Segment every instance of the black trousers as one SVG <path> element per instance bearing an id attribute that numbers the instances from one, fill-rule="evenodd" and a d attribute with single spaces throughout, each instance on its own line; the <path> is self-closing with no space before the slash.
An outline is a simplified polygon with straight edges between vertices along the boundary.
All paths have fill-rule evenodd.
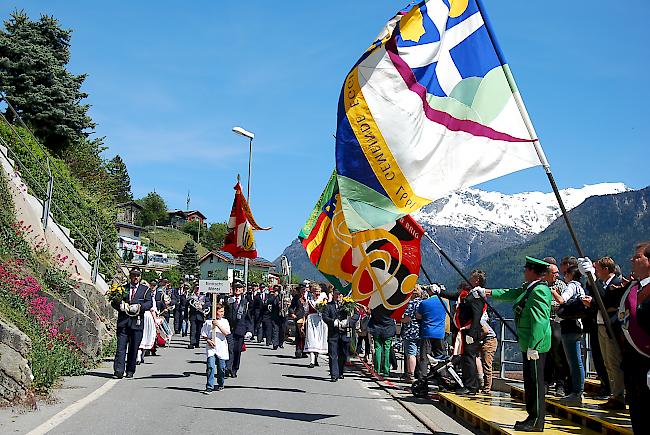
<path id="1" fill-rule="evenodd" d="M 177 334 L 181 334 L 183 321 L 185 318 L 184 314 L 184 310 L 182 307 L 176 306 L 174 310 L 174 333 Z"/>
<path id="2" fill-rule="evenodd" d="M 234 345 L 232 344 L 234 343 L 232 334 L 226 335 L 226 339 L 228 347 L 229 354 L 229 358 L 226 362 L 226 369 L 228 370 L 232 370 L 233 354 Z"/>
<path id="3" fill-rule="evenodd" d="M 589 333 L 590 337 L 590 342 L 592 358 L 594 363 L 594 367 L 600 380 L 603 389 L 602 394 L 606 395 L 610 394 L 609 382 L 609 378 L 600 346 L 597 328 L 596 331 Z"/>
<path id="4" fill-rule="evenodd" d="M 271 318 L 263 318 L 262 320 L 262 324 L 263 334 L 265 341 L 266 345 L 271 345 L 272 340 L 273 322 L 272 322 Z"/>
<path id="5" fill-rule="evenodd" d="M 539 360 L 528 360 L 525 352 L 523 352 L 523 367 L 524 389 L 524 396 L 526 409 L 529 415 L 527 421 L 534 426 L 543 429 L 545 418 L 545 396 L 544 369 L 547 353 L 539 353 Z"/>
<path id="6" fill-rule="evenodd" d="M 205 322 L 202 320 L 193 319 L 190 323 L 190 344 L 198 347 L 200 344 L 200 336 L 201 330 Z"/>
<path id="7" fill-rule="evenodd" d="M 231 368 L 232 372 L 236 373 L 240 367 L 242 349 L 244 342 L 244 336 L 232 334 L 233 340 L 232 363 Z"/>
<path id="8" fill-rule="evenodd" d="M 263 332 L 262 321 L 260 317 L 259 319 L 255 321 L 254 330 L 256 338 L 258 343 L 261 343 L 263 340 Z"/>
<path id="9" fill-rule="evenodd" d="M 463 378 L 463 383 L 466 388 L 472 391 L 478 391 L 480 388 L 480 381 L 478 376 L 478 372 L 476 364 L 476 359 L 480 352 L 481 346 L 478 340 L 471 344 L 463 343 L 463 353 L 460 360 Z M 463 341 L 465 338 L 465 334 L 463 331 Z"/>
<path id="10" fill-rule="evenodd" d="M 350 342 L 348 337 L 340 335 L 337 337 L 328 338 L 328 350 L 330 374 L 332 378 L 339 378 L 344 372 L 345 363 L 347 360 L 349 354 Z"/>
<path id="11" fill-rule="evenodd" d="M 567 381 L 569 371 L 568 369 L 568 365 L 561 340 L 561 327 L 559 322 L 551 321 L 551 348 L 548 353 L 545 365 L 544 373 L 545 383 L 550 384 L 556 383 L 556 388 L 560 386 L 570 385 Z"/>
<path id="12" fill-rule="evenodd" d="M 629 407 L 631 421 L 634 434 L 650 434 L 650 418 L 648 418 L 648 405 L 650 402 L 650 389 L 647 384 L 647 375 L 650 370 L 650 359 L 643 356 L 636 352 L 626 341 L 622 347 L 623 358 L 622 367 L 624 375 L 624 380 L 626 397 Z"/>
<path id="13" fill-rule="evenodd" d="M 117 347 L 113 365 L 115 373 L 124 374 L 125 370 L 125 359 L 126 361 L 126 373 L 134 373 L 136 370 L 136 360 L 138 351 L 143 335 L 143 330 L 141 329 L 136 330 L 126 326 L 117 328 Z"/>
<path id="14" fill-rule="evenodd" d="M 418 379 L 421 379 L 427 375 L 429 371 L 429 362 L 428 355 L 432 355 L 434 358 L 439 359 L 446 357 L 447 354 L 445 346 L 444 339 L 430 338 L 422 338 L 420 341 L 420 351 L 417 357 L 417 367 Z"/>
<path id="15" fill-rule="evenodd" d="M 272 343 L 273 347 L 278 347 L 283 345 L 285 339 L 286 329 L 286 318 L 281 318 L 272 322 Z"/>

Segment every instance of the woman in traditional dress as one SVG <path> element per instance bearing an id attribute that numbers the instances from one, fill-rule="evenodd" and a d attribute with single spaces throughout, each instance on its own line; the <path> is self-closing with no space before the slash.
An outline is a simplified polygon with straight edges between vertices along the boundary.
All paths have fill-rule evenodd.
<path id="1" fill-rule="evenodd" d="M 145 312 L 144 316 L 143 331 L 142 339 L 140 343 L 137 360 L 137 364 L 144 363 L 145 352 L 151 350 L 155 343 L 157 332 L 156 334 L 155 313 L 157 309 L 155 301 L 155 283 L 151 282 L 149 291 L 146 295 L 146 297 L 151 297 L 153 305 L 151 309 Z"/>
<path id="2" fill-rule="evenodd" d="M 328 328 L 315 306 L 319 303 L 323 301 L 327 302 L 327 294 L 320 291 L 320 286 L 316 284 L 307 284 L 308 292 L 306 296 L 306 308 L 307 318 L 305 326 L 305 333 L 306 337 L 305 341 L 304 352 L 309 354 L 310 358 L 309 368 L 313 368 L 314 366 L 318 366 L 318 354 L 327 354 L 328 350 L 328 345 L 327 341 L 328 333 Z"/>

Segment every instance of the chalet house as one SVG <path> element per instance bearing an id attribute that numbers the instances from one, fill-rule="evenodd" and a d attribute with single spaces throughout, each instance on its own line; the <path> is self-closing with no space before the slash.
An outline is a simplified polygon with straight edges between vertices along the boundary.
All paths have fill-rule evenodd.
<path id="1" fill-rule="evenodd" d="M 231 280 L 235 277 L 243 277 L 244 265 L 245 260 L 241 258 L 234 258 L 230 253 L 222 251 L 211 251 L 206 254 L 199 260 L 200 276 L 201 279 L 227 279 Z M 261 272 L 267 276 L 272 272 L 275 266 L 272 262 L 263 258 L 259 257 L 258 258 L 249 260 L 249 272 Z"/>
<path id="2" fill-rule="evenodd" d="M 182 210 L 171 210 L 167 212 L 168 214 L 168 220 L 167 225 L 177 228 L 188 222 L 192 222 L 195 221 L 202 225 L 206 222 L 207 217 L 197 210 L 184 211 Z"/>

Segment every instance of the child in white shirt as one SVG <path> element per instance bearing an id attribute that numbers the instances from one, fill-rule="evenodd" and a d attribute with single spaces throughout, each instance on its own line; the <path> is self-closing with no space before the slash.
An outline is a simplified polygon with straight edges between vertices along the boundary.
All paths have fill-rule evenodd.
<path id="1" fill-rule="evenodd" d="M 216 318 L 211 320 L 206 320 L 201 331 L 201 338 L 206 341 L 207 372 L 207 380 L 205 394 L 212 394 L 213 388 L 218 391 L 224 388 L 225 363 L 229 358 L 228 346 L 226 336 L 230 334 L 230 328 L 229 323 L 224 317 L 224 308 L 222 304 L 217 304 L 216 309 Z M 214 388 L 215 369 L 217 376 L 217 387 Z"/>

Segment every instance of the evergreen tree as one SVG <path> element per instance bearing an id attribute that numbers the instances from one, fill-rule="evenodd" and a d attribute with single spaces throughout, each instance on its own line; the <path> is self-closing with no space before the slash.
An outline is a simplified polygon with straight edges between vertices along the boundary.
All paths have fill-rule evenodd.
<path id="1" fill-rule="evenodd" d="M 88 137 L 95 126 L 88 114 L 89 105 L 81 103 L 88 95 L 80 90 L 87 75 L 74 75 L 65 69 L 70 59 L 70 50 L 71 30 L 61 28 L 58 21 L 52 16 L 42 15 L 38 21 L 31 21 L 24 11 L 15 11 L 10 15 L 10 19 L 4 22 L 5 30 L 0 29 L 0 90 L 6 94 L 17 111 L 49 149 L 59 154 L 71 144 Z M 10 122 L 15 122 L 12 112 L 7 107 L 6 116 Z"/>
<path id="2" fill-rule="evenodd" d="M 139 215 L 139 224 L 143 226 L 147 226 L 167 220 L 167 207 L 162 197 L 154 192 L 152 192 L 137 201 L 143 208 L 143 209 Z"/>
<path id="3" fill-rule="evenodd" d="M 185 245 L 179 257 L 179 267 L 181 272 L 183 276 L 188 275 L 193 275 L 198 278 L 199 274 L 199 268 L 197 251 L 194 242 L 188 241 Z"/>
<path id="4" fill-rule="evenodd" d="M 130 179 L 126 165 L 120 155 L 116 155 L 107 165 L 107 170 L 112 182 L 112 186 L 116 203 L 123 203 L 132 200 L 133 198 L 131 191 L 131 186 Z"/>

